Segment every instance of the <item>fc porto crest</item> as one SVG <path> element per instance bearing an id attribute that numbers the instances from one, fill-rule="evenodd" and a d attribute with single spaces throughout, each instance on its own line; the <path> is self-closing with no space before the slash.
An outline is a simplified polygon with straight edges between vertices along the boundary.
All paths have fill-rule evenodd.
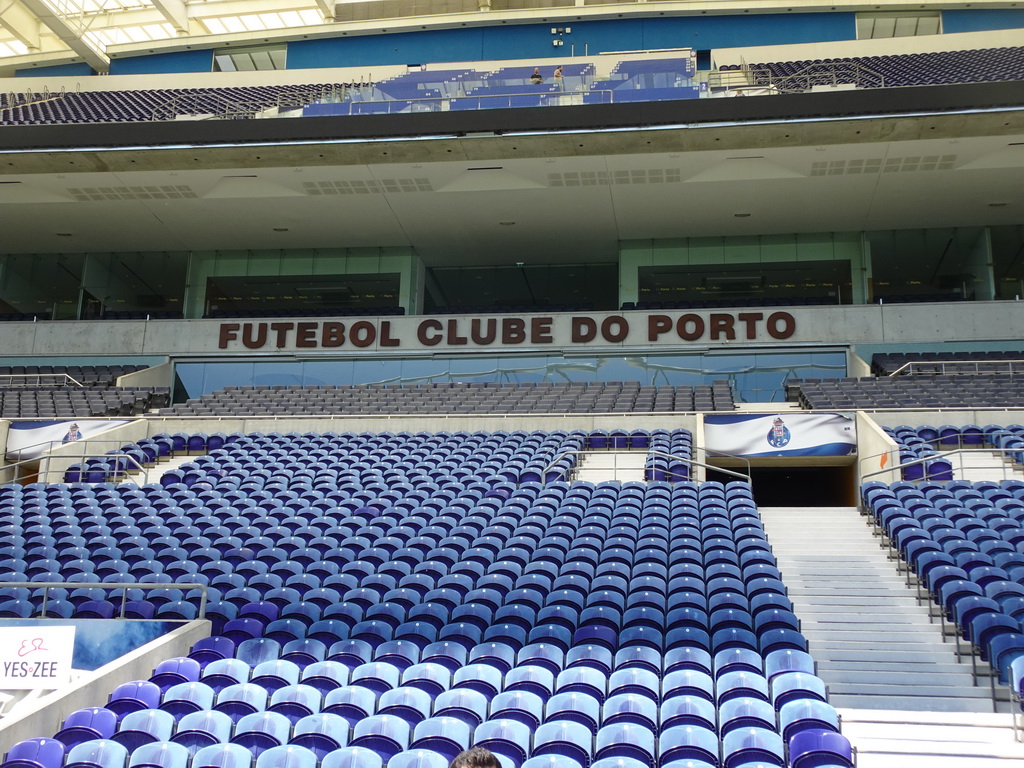
<path id="1" fill-rule="evenodd" d="M 776 417 L 773 422 L 773 425 L 767 436 L 767 441 L 769 445 L 775 448 L 782 448 L 789 444 L 791 438 L 791 434 L 781 417 Z"/>

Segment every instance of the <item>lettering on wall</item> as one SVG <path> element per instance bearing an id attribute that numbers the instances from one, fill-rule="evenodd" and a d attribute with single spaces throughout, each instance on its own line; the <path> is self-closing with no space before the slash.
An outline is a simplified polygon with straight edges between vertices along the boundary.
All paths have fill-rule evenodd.
<path id="1" fill-rule="evenodd" d="M 430 317 L 426 318 L 308 321 L 224 322 L 219 325 L 218 349 L 230 351 L 395 348 L 418 350 L 441 348 L 509 348 L 546 346 L 559 347 L 615 345 L 676 346 L 682 343 L 708 343 L 778 341 L 793 338 L 797 328 L 796 318 L 788 312 L 734 312 L 630 314 L 546 316 Z"/>

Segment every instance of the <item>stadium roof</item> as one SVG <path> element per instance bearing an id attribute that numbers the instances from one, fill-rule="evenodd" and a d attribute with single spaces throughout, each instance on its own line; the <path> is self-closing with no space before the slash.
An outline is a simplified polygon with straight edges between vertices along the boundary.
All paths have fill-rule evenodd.
<path id="1" fill-rule="evenodd" d="M 111 47 L 126 45 L 140 45 L 179 38 L 259 33 L 271 30 L 288 30 L 321 26 L 333 19 L 334 3 L 330 0 L 204 0 L 189 2 L 182 0 L 0 0 L 0 58 L 21 57 L 27 62 L 62 55 L 84 61 L 97 71 L 107 71 Z"/>
<path id="2" fill-rule="evenodd" d="M 1017 224 L 1024 201 L 1024 111 L 1019 106 L 987 111 L 922 109 L 926 104 L 960 95 L 966 103 L 998 103 L 998 93 L 1008 92 L 1009 104 L 1020 104 L 1017 83 L 819 94 L 638 105 L 530 109 L 304 119 L 7 127 L 0 138 L 0 221 L 5 221 L 1 252 L 21 253 L 412 246 L 428 266 L 481 263 L 613 261 L 623 240 Z M 848 113 L 831 119 L 765 119 L 773 108 L 793 115 L 819 103 Z M 901 103 L 901 115 L 851 114 L 858 103 L 878 109 L 886 98 Z M 657 116 L 694 118 L 700 112 L 709 115 L 707 124 L 656 125 Z M 560 130 L 544 130 L 541 122 L 559 121 Z M 615 127 L 617 115 L 633 123 Z"/>

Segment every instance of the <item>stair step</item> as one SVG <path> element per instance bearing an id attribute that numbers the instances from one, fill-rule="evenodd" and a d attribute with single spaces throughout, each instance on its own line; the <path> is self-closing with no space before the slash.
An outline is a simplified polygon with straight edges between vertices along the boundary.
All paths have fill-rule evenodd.
<path id="1" fill-rule="evenodd" d="M 871 520 L 852 508 L 817 510 L 813 512 L 762 508 L 762 519 L 804 634 L 835 706 L 915 710 L 992 712 L 988 686 L 974 686 L 969 656 L 958 662 L 955 644 L 945 641 L 942 625 L 931 617 L 931 605 L 918 599 L 917 586 L 908 586 L 906 575 L 898 570 L 899 564 L 871 529 Z"/>

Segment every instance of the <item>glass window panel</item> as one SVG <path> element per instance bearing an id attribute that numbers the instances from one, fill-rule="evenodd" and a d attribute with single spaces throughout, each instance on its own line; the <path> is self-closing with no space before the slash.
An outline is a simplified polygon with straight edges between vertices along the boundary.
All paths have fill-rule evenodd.
<path id="1" fill-rule="evenodd" d="M 917 35 L 918 17 L 901 17 L 896 20 L 894 32 L 894 36 L 898 37 L 911 36 Z"/>
<path id="2" fill-rule="evenodd" d="M 184 252 L 135 254 L 129 253 L 103 254 L 91 254 L 88 258 L 84 284 L 85 291 L 99 303 L 94 310 L 98 313 L 131 313 L 141 316 L 182 315 L 188 265 L 188 254 Z"/>
<path id="3" fill-rule="evenodd" d="M 78 319 L 82 277 L 85 258 L 82 254 L 21 254 L 4 256 L 0 261 L 0 312 L 5 314 L 16 313 L 56 319 Z"/>
<path id="4" fill-rule="evenodd" d="M 873 38 L 887 38 L 893 36 L 895 28 L 896 19 L 892 17 L 881 17 L 875 19 L 873 34 Z"/>

